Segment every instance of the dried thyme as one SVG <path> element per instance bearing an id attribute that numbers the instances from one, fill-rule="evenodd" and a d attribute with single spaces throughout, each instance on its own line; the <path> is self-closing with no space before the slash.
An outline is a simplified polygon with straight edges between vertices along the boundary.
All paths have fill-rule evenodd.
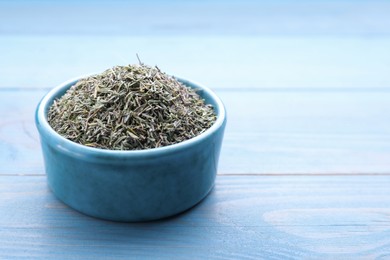
<path id="1" fill-rule="evenodd" d="M 107 70 L 100 74 L 81 79 L 60 98 L 55 100 L 48 113 L 48 121 L 52 128 L 61 135 L 70 140 L 91 147 L 115 150 L 136 150 L 160 147 L 178 143 L 196 136 L 208 129 L 216 121 L 216 115 L 211 105 L 207 105 L 193 89 L 185 86 L 172 77 L 162 72 L 156 67 L 151 67 L 141 64 L 139 65 L 117 66 Z"/>

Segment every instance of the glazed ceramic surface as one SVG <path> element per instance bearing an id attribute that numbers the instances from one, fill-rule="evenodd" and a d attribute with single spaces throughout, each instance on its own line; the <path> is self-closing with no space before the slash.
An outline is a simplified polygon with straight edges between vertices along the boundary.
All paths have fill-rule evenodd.
<path id="1" fill-rule="evenodd" d="M 226 120 L 225 108 L 219 98 L 207 88 L 183 79 L 177 79 L 186 85 L 195 89 L 205 100 L 215 108 L 217 115 L 217 119 L 213 126 L 197 137 L 180 143 L 164 147 L 135 151 L 117 151 L 86 147 L 68 140 L 56 133 L 47 122 L 47 111 L 55 99 L 61 97 L 77 80 L 67 82 L 50 91 L 40 102 L 36 111 L 36 125 L 40 134 L 41 143 L 47 177 L 49 186 L 55 195 L 66 204 L 79 211 L 88 215 L 108 220 L 133 222 L 154 220 L 174 215 L 190 208 L 202 200 L 210 191 L 214 185 Z"/>

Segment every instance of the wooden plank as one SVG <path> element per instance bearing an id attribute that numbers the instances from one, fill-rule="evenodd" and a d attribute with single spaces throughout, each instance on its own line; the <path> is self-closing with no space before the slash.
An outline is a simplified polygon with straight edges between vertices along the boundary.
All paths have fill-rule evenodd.
<path id="1" fill-rule="evenodd" d="M 295 92 L 233 92 L 218 92 L 226 103 L 228 114 L 229 124 L 223 148 L 221 167 L 222 172 L 275 173 L 390 173 L 390 97 L 388 92 Z"/>
<path id="2" fill-rule="evenodd" d="M 350 91 L 341 92 L 337 91 L 239 91 L 217 90 L 217 93 L 225 103 L 228 114 L 228 123 L 218 172 L 226 174 L 258 173 L 277 174 L 306 173 L 349 174 L 390 173 L 390 92 Z M 44 174 L 38 136 L 34 124 L 34 110 L 38 102 L 46 91 L 31 91 L 1 90 L 0 95 L 0 174 Z"/>
<path id="3" fill-rule="evenodd" d="M 218 35 L 234 34 L 239 35 L 257 35 L 261 34 L 278 35 L 282 34 L 331 35 L 381 35 L 390 33 L 390 20 L 388 14 L 390 3 L 386 1 L 361 1 L 331 1 L 327 0 L 315 1 L 306 0 L 294 1 L 228 1 L 215 0 L 211 1 L 55 1 L 0 1 L 0 34 L 61 34 L 100 35 L 104 34 L 115 35 Z"/>
<path id="4" fill-rule="evenodd" d="M 213 88 L 226 89 L 258 88 L 263 89 L 357 89 L 390 88 L 389 59 L 390 36 L 376 37 L 330 37 L 280 36 L 276 37 L 260 36 L 235 37 L 231 36 L 210 36 L 206 37 L 188 36 L 129 37 L 123 36 L 66 36 L 62 35 L 52 36 L 14 36 L 0 35 L 0 88 L 20 87 L 25 88 L 51 88 L 68 79 L 82 75 L 102 71 L 112 66 L 138 62 L 135 53 L 139 54 L 143 62 L 152 66 L 156 64 L 163 70 L 171 74 L 193 79 Z"/>
<path id="5" fill-rule="evenodd" d="M 390 205 L 390 175 L 381 176 L 219 176 L 214 190 L 202 203 L 186 213 L 161 221 L 137 224 L 125 224 L 102 221 L 88 217 L 70 209 L 57 200 L 48 190 L 43 176 L 0 176 L 0 203 L 2 210 L 0 217 L 0 258 L 76 258 L 157 258 L 170 259 L 178 257 L 185 259 L 223 258 L 258 259 L 361 259 L 388 258 L 390 254 Z"/>

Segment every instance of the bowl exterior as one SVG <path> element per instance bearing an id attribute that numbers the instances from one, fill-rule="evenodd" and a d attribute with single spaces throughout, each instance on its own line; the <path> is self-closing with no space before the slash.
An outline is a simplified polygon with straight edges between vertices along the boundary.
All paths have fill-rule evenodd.
<path id="1" fill-rule="evenodd" d="M 176 149 L 167 149 L 162 152 L 137 154 L 137 151 L 124 152 L 125 156 L 117 156 L 107 153 L 86 153 L 81 150 L 69 148 L 66 144 L 71 141 L 47 133 L 38 114 L 39 107 L 45 105 L 41 102 L 38 106 L 36 118 L 36 124 L 40 134 L 42 150 L 49 187 L 58 198 L 71 207 L 83 213 L 91 216 L 109 220 L 129 222 L 155 220 L 175 215 L 192 207 L 202 200 L 210 191 L 214 185 L 226 120 L 216 130 L 204 136 L 195 143 Z"/>
<path id="2" fill-rule="evenodd" d="M 216 133 L 190 149 L 159 157 L 141 158 L 136 161 L 123 159 L 111 162 L 87 159 L 81 154 L 63 154 L 60 148 L 46 139 L 41 140 L 46 170 L 49 186 L 56 196 L 64 202 L 75 209 L 88 215 L 100 218 L 118 221 L 144 221 L 158 219 L 177 214 L 193 206 L 203 199 L 213 187 L 217 171 L 217 164 L 222 138 L 222 133 Z"/>

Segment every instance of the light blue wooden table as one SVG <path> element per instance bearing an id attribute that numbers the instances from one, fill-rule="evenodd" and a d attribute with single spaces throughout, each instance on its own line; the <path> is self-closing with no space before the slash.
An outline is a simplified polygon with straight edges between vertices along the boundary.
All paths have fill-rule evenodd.
<path id="1" fill-rule="evenodd" d="M 390 259 L 390 1 L 286 1 L 214 1 L 165 1 L 137 2 L 115 1 L 0 1 L 0 259 L 25 258 L 63 259 L 166 258 L 194 259 L 213 258 L 246 259 Z M 215 188 L 206 200 L 191 210 L 176 217 L 151 223 L 125 224 L 102 221 L 85 216 L 69 208 L 56 199 L 47 187 L 37 132 L 34 125 L 34 110 L 41 97 L 50 89 L 68 79 L 114 66 L 137 62 L 136 52 L 146 64 L 157 65 L 166 72 L 200 82 L 216 91 L 227 107 L 229 119 Z"/>

